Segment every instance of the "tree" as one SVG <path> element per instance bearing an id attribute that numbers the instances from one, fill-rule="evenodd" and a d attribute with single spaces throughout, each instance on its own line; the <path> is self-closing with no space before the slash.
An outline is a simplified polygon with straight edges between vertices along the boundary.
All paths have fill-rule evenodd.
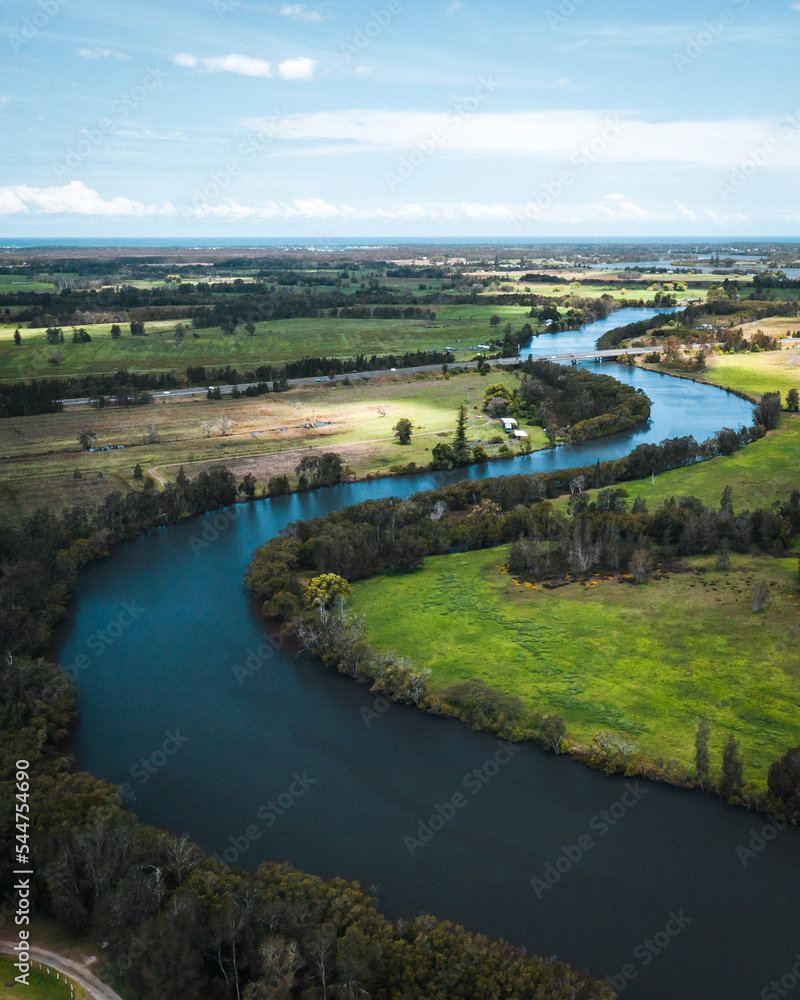
<path id="1" fill-rule="evenodd" d="M 254 336 L 256 331 L 255 325 L 252 321 L 248 321 L 245 325 L 245 330 L 249 336 Z"/>
<path id="2" fill-rule="evenodd" d="M 291 488 L 288 477 L 284 475 L 270 477 L 268 481 L 268 493 L 270 497 L 283 495 L 291 493 Z"/>
<path id="3" fill-rule="evenodd" d="M 133 480 L 141 480 L 143 477 L 143 472 L 140 464 L 137 463 L 133 471 Z"/>
<path id="4" fill-rule="evenodd" d="M 451 469 L 455 461 L 455 454 L 453 448 L 445 442 L 440 442 L 432 448 L 432 458 L 435 469 Z"/>
<path id="5" fill-rule="evenodd" d="M 645 548 L 634 550 L 630 563 L 630 570 L 633 577 L 636 582 L 643 582 L 648 579 L 651 571 L 652 563 L 649 551 Z"/>
<path id="6" fill-rule="evenodd" d="M 241 493 L 250 501 L 254 500 L 256 485 L 256 479 L 252 474 L 248 473 L 243 477 L 243 480 L 239 487 L 239 492 Z"/>
<path id="7" fill-rule="evenodd" d="M 470 456 L 470 447 L 467 440 L 467 413 L 465 404 L 461 404 L 459 408 L 453 449 L 456 463 L 460 465 L 468 464 Z"/>
<path id="8" fill-rule="evenodd" d="M 14 333 L 13 337 L 15 345 L 19 346 L 22 340 L 19 329 L 17 328 Z"/>
<path id="9" fill-rule="evenodd" d="M 788 750 L 786 754 L 770 766 L 767 780 L 769 789 L 774 796 L 782 800 L 786 807 L 795 809 L 800 808 L 800 746 Z"/>
<path id="10" fill-rule="evenodd" d="M 483 404 L 483 409 L 486 410 L 490 403 L 496 400 L 493 410 L 495 413 L 502 402 L 506 402 L 506 409 L 502 412 L 505 413 L 508 405 L 512 403 L 513 399 L 513 393 L 508 387 L 501 383 L 494 383 L 487 386 L 484 391 Z"/>
<path id="11" fill-rule="evenodd" d="M 130 330 L 131 336 L 145 336 L 145 332 L 144 323 L 140 321 L 130 321 Z"/>
<path id="12" fill-rule="evenodd" d="M 52 365 L 57 366 L 61 363 L 62 357 L 62 352 L 57 348 L 49 352 L 48 359 L 48 363 Z"/>
<path id="13" fill-rule="evenodd" d="M 218 426 L 221 436 L 228 436 L 232 431 L 236 423 L 231 418 L 222 417 L 219 422 Z"/>
<path id="14" fill-rule="evenodd" d="M 541 723 L 540 732 L 543 738 L 556 754 L 560 754 L 562 741 L 566 733 L 566 723 L 562 716 L 555 714 L 550 716 L 546 716 Z"/>
<path id="15" fill-rule="evenodd" d="M 79 433 L 79 442 L 83 451 L 88 451 L 95 447 L 96 439 L 97 436 L 95 432 L 88 428 L 86 428 Z"/>
<path id="16" fill-rule="evenodd" d="M 312 489 L 317 483 L 320 473 L 320 458 L 316 455 L 308 455 L 303 457 L 295 468 L 295 473 L 299 478 L 305 490 Z"/>
<path id="17" fill-rule="evenodd" d="M 720 569 L 727 569 L 730 564 L 730 542 L 728 538 L 722 538 L 719 545 L 717 555 L 717 567 Z"/>
<path id="18" fill-rule="evenodd" d="M 707 718 L 702 718 L 699 722 L 695 739 L 695 747 L 696 751 L 695 760 L 696 775 L 701 784 L 705 781 L 708 775 L 710 758 L 708 744 L 710 727 Z"/>
<path id="19" fill-rule="evenodd" d="M 796 387 L 789 390 L 787 397 L 787 409 L 791 412 L 798 412 L 800 409 L 800 396 Z"/>
<path id="20" fill-rule="evenodd" d="M 782 410 L 780 392 L 769 392 L 763 394 L 759 403 L 753 413 L 753 420 L 756 425 L 762 425 L 768 431 L 776 429 L 779 423 Z"/>
<path id="21" fill-rule="evenodd" d="M 501 319 L 499 315 L 494 314 L 490 318 L 489 324 L 491 328 L 495 328 L 500 325 Z"/>
<path id="22" fill-rule="evenodd" d="M 404 417 L 399 419 L 393 428 L 394 435 L 402 446 L 410 443 L 413 425 L 410 419 Z"/>
<path id="23" fill-rule="evenodd" d="M 743 781 L 743 760 L 739 752 L 739 743 L 731 733 L 729 735 L 723 750 L 722 767 L 722 774 L 720 784 L 720 792 L 726 798 L 730 798 L 741 788 Z"/>
<path id="24" fill-rule="evenodd" d="M 110 336 L 112 340 L 120 339 L 121 335 L 121 330 L 119 324 L 113 324 L 110 329 Z"/>

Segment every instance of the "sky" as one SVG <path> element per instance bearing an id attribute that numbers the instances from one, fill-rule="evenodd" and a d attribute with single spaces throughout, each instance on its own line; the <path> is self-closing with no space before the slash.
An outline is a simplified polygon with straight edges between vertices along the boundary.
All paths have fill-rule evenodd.
<path id="1" fill-rule="evenodd" d="M 0 21 L 0 242 L 17 237 L 474 237 L 516 240 L 550 238 L 799 237 L 800 101 L 797 66 L 800 37 L 800 4 L 778 0 L 679 0 L 657 5 L 631 0 L 537 0 L 476 3 L 472 0 L 389 0 L 305 3 L 206 0 L 2 0 Z"/>

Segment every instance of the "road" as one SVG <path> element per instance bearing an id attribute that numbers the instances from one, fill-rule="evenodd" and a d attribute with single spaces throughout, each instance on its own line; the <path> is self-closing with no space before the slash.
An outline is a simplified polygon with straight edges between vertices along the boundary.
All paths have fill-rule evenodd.
<path id="1" fill-rule="evenodd" d="M 333 377 L 305 378 L 287 380 L 290 386 L 299 386 L 360 379 L 441 371 L 441 364 L 431 365 L 341 374 Z M 637 355 L 651 352 L 653 348 L 629 348 L 546 355 L 527 355 L 534 358 L 559 361 L 582 360 L 600 360 L 616 357 L 622 354 Z M 180 389 L 152 393 L 153 399 L 163 399 L 188 396 L 206 395 L 207 387 Z M 524 352 L 518 357 L 495 359 L 490 360 L 492 365 L 515 365 L 526 359 Z M 62 401 L 65 406 L 89 405 L 91 397 L 77 399 L 67 399 Z M 477 367 L 478 361 L 456 363 L 453 367 Z M 233 385 L 219 386 L 221 394 L 231 394 Z M 238 388 L 242 390 L 260 383 L 253 382 L 239 384 Z"/>
<path id="2" fill-rule="evenodd" d="M 29 950 L 31 963 L 41 963 L 65 975 L 84 988 L 93 1000 L 121 1000 L 119 995 L 95 976 L 89 969 L 88 965 L 66 958 L 48 950 L 37 947 L 31 946 Z M 0 940 L 0 952 L 11 955 L 15 954 L 12 943 L 7 940 Z M 24 994 L 24 986 L 19 993 Z"/>

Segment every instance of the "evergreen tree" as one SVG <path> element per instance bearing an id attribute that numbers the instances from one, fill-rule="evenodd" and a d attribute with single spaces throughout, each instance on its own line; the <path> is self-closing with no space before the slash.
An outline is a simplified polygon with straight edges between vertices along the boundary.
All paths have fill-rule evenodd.
<path id="1" fill-rule="evenodd" d="M 710 727 L 707 718 L 702 718 L 698 725 L 695 741 L 696 755 L 696 777 L 702 784 L 708 776 L 709 768 L 709 746 L 708 744 Z"/>
<path id="2" fill-rule="evenodd" d="M 722 775 L 720 785 L 720 792 L 726 798 L 730 798 L 741 788 L 743 781 L 743 760 L 739 752 L 739 743 L 731 733 L 727 740 L 723 751 L 722 766 Z"/>
<path id="3" fill-rule="evenodd" d="M 455 455 L 456 463 L 460 465 L 469 463 L 470 449 L 467 439 L 467 413 L 465 404 L 461 404 L 459 408 L 453 450 Z"/>
<path id="4" fill-rule="evenodd" d="M 137 463 L 133 471 L 133 476 L 134 480 L 141 480 L 143 477 L 143 472 L 140 464 Z"/>
<path id="5" fill-rule="evenodd" d="M 17 328 L 14 333 L 13 337 L 15 345 L 19 346 L 22 340 L 19 329 Z"/>

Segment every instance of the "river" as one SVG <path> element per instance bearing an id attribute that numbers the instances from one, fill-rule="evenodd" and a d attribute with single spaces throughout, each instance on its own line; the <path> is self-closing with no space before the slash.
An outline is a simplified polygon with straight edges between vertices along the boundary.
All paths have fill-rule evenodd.
<path id="1" fill-rule="evenodd" d="M 193 520 L 116 547 L 109 558 L 82 569 L 69 617 L 57 634 L 58 661 L 66 667 L 84 653 L 87 665 L 77 675 L 80 717 L 74 741 L 78 763 L 96 775 L 130 787 L 136 814 L 145 822 L 186 834 L 205 848 L 251 870 L 264 859 L 285 860 L 322 877 L 338 875 L 376 885 L 380 908 L 393 919 L 426 911 L 611 977 L 632 1000 L 694 998 L 756 999 L 767 984 L 791 969 L 797 949 L 797 872 L 800 838 L 795 830 L 779 833 L 744 864 L 737 851 L 766 820 L 700 794 L 605 776 L 528 745 L 509 757 L 492 737 L 400 705 L 379 712 L 369 692 L 311 659 L 265 645 L 264 624 L 241 579 L 253 550 L 289 522 L 373 497 L 402 496 L 464 476 L 460 472 L 380 480 L 259 502 Z M 650 425 L 611 438 L 465 470 L 473 478 L 566 466 L 623 455 L 636 444 L 693 432 L 699 441 L 721 427 L 749 422 L 751 405 L 719 389 L 605 363 L 599 369 L 643 388 L 654 402 Z M 610 326 L 632 321 L 631 310 L 577 332 L 556 335 L 561 351 L 587 345 Z M 419 824 L 443 813 L 442 830 L 418 848 Z M 539 337 L 530 350 L 548 353 L 556 338 Z M 456 792 L 464 793 L 464 807 L 447 808 Z"/>

